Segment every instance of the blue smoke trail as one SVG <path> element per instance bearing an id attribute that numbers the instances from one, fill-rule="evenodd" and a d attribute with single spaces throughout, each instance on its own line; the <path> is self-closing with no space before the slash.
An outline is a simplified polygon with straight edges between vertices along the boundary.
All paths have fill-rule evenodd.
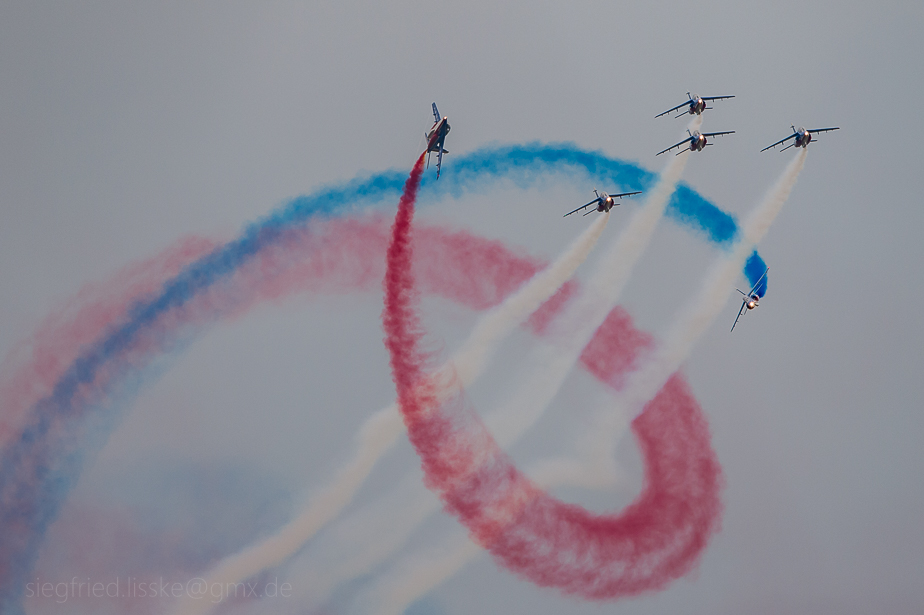
<path id="1" fill-rule="evenodd" d="M 746 276 L 752 288 L 760 278 L 760 284 L 755 288 L 755 292 L 759 297 L 763 297 L 767 289 L 767 276 L 763 276 L 767 270 L 767 266 L 756 250 L 755 250 L 746 262 L 744 270 Z"/>
<path id="2" fill-rule="evenodd" d="M 0 613 L 22 612 L 23 585 L 36 560 L 42 538 L 80 474 L 87 455 L 99 449 L 114 426 L 130 392 L 127 382 L 140 382 L 140 373 L 156 355 L 172 351 L 181 345 L 179 332 L 164 330 L 160 319 L 227 277 L 260 252 L 280 239 L 285 231 L 316 218 L 342 216 L 395 201 L 403 188 L 407 171 L 388 171 L 318 190 L 312 194 L 292 199 L 288 204 L 246 228 L 241 236 L 193 263 L 164 285 L 158 295 L 135 303 L 121 323 L 83 351 L 54 386 L 52 393 L 32 408 L 29 421 L 18 440 L 3 449 L 0 460 Z M 535 143 L 485 148 L 453 159 L 438 182 L 429 174 L 422 183 L 419 202 L 424 204 L 477 191 L 486 191 L 491 181 L 507 180 L 524 189 L 534 185 L 544 176 L 557 173 L 577 182 L 597 182 L 621 191 L 646 190 L 654 183 L 657 175 L 628 162 L 617 160 L 567 144 L 545 145 Z M 736 220 L 683 184 L 678 187 L 667 208 L 667 215 L 721 247 L 730 246 L 739 232 Z M 157 343 L 146 358 L 127 361 L 128 354 L 143 338 L 147 342 L 154 335 Z M 744 270 L 752 284 L 757 280 L 753 273 L 763 262 L 755 251 Z"/>

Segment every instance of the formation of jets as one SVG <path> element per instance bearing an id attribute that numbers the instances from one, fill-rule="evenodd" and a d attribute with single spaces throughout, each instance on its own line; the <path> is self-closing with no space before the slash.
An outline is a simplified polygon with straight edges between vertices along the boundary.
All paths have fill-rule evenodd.
<path id="1" fill-rule="evenodd" d="M 705 110 L 714 108 L 707 106 L 707 101 L 721 100 L 734 98 L 734 95 L 724 96 L 701 97 L 687 92 L 689 100 L 655 116 L 656 119 L 685 107 L 688 108 L 675 117 L 675 119 L 686 115 L 701 115 Z M 659 152 L 656 156 L 670 151 L 686 144 L 686 148 L 679 151 L 676 156 L 686 151 L 702 151 L 709 144 L 707 137 L 721 136 L 734 133 L 734 131 L 727 131 L 708 133 L 692 132 L 688 131 L 689 137 L 668 148 Z"/>
<path id="2" fill-rule="evenodd" d="M 655 116 L 660 117 L 686 107 L 675 119 L 688 114 L 702 115 L 703 111 L 712 108 L 707 105 L 707 101 L 721 100 L 733 98 L 735 96 L 722 96 L 702 97 L 687 92 L 689 100 Z M 710 133 L 690 132 L 688 129 L 689 137 L 670 147 L 655 154 L 660 155 L 682 146 L 687 145 L 685 149 L 680 150 L 677 155 L 686 151 L 702 151 L 709 143 L 707 137 L 719 136 L 733 133 L 736 131 L 726 131 Z M 797 130 L 793 124 L 793 134 L 761 150 L 766 151 L 794 138 L 794 142 L 785 147 L 781 151 L 794 147 L 806 147 L 813 139 L 814 134 L 838 130 L 839 127 L 808 129 L 801 127 Z"/>
<path id="3" fill-rule="evenodd" d="M 427 144 L 427 169 L 429 165 L 431 153 L 437 153 L 437 179 L 441 172 L 442 154 L 450 153 L 445 148 L 445 139 L 451 128 L 447 116 L 440 116 L 436 103 L 432 102 L 432 108 L 434 123 L 430 130 L 424 133 Z M 688 151 L 696 152 L 704 150 L 706 146 L 714 145 L 707 140 L 711 137 L 722 136 L 735 133 L 735 131 L 723 131 L 703 133 L 688 130 L 688 137 L 656 154 L 658 156 L 680 147 L 687 146 L 679 151 L 675 155 Z M 688 114 L 701 115 L 705 110 L 714 108 L 706 105 L 708 101 L 731 99 L 733 95 L 701 97 L 687 92 L 689 100 L 655 116 L 660 117 L 681 109 L 687 108 L 675 118 Z M 814 134 L 838 130 L 839 127 L 808 129 L 801 127 L 797 129 L 792 125 L 793 134 L 761 150 L 766 151 L 793 139 L 795 140 L 780 151 L 784 151 L 792 147 L 806 147 L 813 139 Z M 606 192 L 598 194 L 597 198 L 586 205 L 564 215 L 569 215 L 594 203 L 598 204 L 597 211 L 608 212 L 615 204 L 612 199 L 636 193 L 627 193 L 620 195 L 607 195 Z"/>
<path id="4" fill-rule="evenodd" d="M 427 167 L 432 153 L 437 153 L 437 180 L 440 176 L 442 155 L 449 152 L 445 148 L 445 139 L 450 130 L 447 116 L 440 116 L 435 101 L 432 105 L 434 124 L 424 135 L 427 141 Z M 733 95 L 703 97 L 687 92 L 688 100 L 655 116 L 657 118 L 684 109 L 674 119 L 687 115 L 701 115 L 704 111 L 713 108 L 707 104 L 712 101 L 731 99 Z M 563 215 L 565 217 L 591 207 L 584 215 L 588 215 L 595 212 L 607 213 L 620 203 L 615 199 L 642 193 L 638 191 L 612 194 L 594 189 L 594 193 L 597 198 Z M 710 144 L 707 138 L 732 134 L 736 131 L 725 131 L 706 133 L 688 131 L 689 137 L 657 153 L 656 156 L 684 146 L 676 155 L 689 151 L 701 151 Z M 793 134 L 761 150 L 765 151 L 792 140 L 794 141 L 780 151 L 795 147 L 806 148 L 813 139 L 814 134 L 839 130 L 839 127 L 808 129 L 801 127 L 797 129 L 792 125 Z M 760 298 L 758 288 L 767 275 L 767 268 L 748 293 L 736 289 L 742 296 L 742 304 L 731 330 L 732 332 L 742 315 L 758 306 Z"/>
<path id="5" fill-rule="evenodd" d="M 780 151 L 784 151 L 792 147 L 807 147 L 809 143 L 813 141 L 813 134 L 838 130 L 838 127 L 814 129 L 808 129 L 801 127 L 797 130 L 793 124 L 792 134 L 761 150 L 765 151 L 794 140 Z M 712 107 L 707 106 L 707 101 L 730 99 L 735 96 L 700 97 L 687 92 L 689 100 L 655 116 L 657 118 L 685 108 L 675 119 L 687 114 L 701 114 Z M 689 137 L 666 149 L 659 152 L 656 156 L 686 145 L 685 149 L 678 150 L 677 155 L 686 151 L 702 151 L 708 144 L 707 137 L 719 136 L 734 133 L 734 131 L 726 131 L 710 133 L 691 132 L 688 130 Z M 769 269 L 766 269 L 748 293 L 736 289 L 742 296 L 742 303 L 736 318 L 731 329 L 733 331 L 742 315 L 749 311 L 758 307 L 760 298 L 758 289 L 766 276 Z"/>

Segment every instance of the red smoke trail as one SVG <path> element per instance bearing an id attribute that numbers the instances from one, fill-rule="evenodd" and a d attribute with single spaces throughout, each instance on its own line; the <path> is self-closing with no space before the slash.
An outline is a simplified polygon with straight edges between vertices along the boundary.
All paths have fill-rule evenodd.
<path id="1" fill-rule="evenodd" d="M 676 376 L 632 426 L 646 465 L 646 486 L 638 500 L 625 512 L 636 511 L 628 520 L 651 518 L 648 534 L 663 530 L 664 544 L 673 548 L 669 553 L 638 550 L 660 566 L 665 583 L 693 566 L 718 522 L 719 471 L 710 447 L 708 430 L 698 406 L 681 378 Z M 175 314 L 165 315 L 161 330 L 206 324 L 240 315 L 263 300 L 279 300 L 298 292 L 329 294 L 373 291 L 383 280 L 389 235 L 388 223 L 375 216 L 361 219 L 335 219 L 295 228 L 278 246 L 267 247 L 256 260 L 241 268 L 227 283 L 218 284 Z M 500 242 L 436 227 L 414 228 L 413 271 L 423 293 L 440 296 L 475 310 L 484 310 L 499 303 L 544 266 L 541 261 L 510 250 Z M 142 266 L 133 267 L 92 291 L 82 292 L 74 303 L 87 309 L 67 311 L 53 321 L 54 327 L 38 332 L 28 350 L 43 348 L 48 352 L 18 355 L 28 363 L 15 373 L 42 376 L 43 358 L 58 352 L 73 353 L 96 332 L 122 321 L 125 307 L 158 287 L 170 274 L 213 245 L 202 240 L 185 243 Z M 616 307 L 582 355 L 582 363 L 598 379 L 618 388 L 640 352 L 652 347 L 651 337 L 635 329 L 626 311 Z M 532 329 L 541 334 L 575 289 L 569 283 L 529 321 Z M 7 398 L 8 387 L 0 395 L 0 407 L 19 407 L 20 393 Z M 42 388 L 45 377 L 29 384 L 28 391 Z M 658 586 L 639 574 L 642 589 Z M 157 344 L 148 344 L 139 354 L 156 350 Z M 550 559 L 547 568 L 556 574 L 556 560 Z M 462 453 L 471 449 L 471 443 L 463 442 Z"/>
<path id="2" fill-rule="evenodd" d="M 396 215 L 386 259 L 384 326 L 400 408 L 411 440 L 421 459 L 427 485 L 439 494 L 447 510 L 459 518 L 475 541 L 490 551 L 501 564 L 536 583 L 592 599 L 610 599 L 660 588 L 694 568 L 711 534 L 716 531 L 722 507 L 718 498 L 722 472 L 710 448 L 708 427 L 690 393 L 679 377 L 674 376 L 633 424 L 645 463 L 645 483 L 640 497 L 620 514 L 596 515 L 580 507 L 560 502 L 542 491 L 515 467 L 475 414 L 463 406 L 461 397 L 440 407 L 424 370 L 427 357 L 419 348 L 423 333 L 418 319 L 411 238 L 414 204 L 419 177 L 419 161 L 407 182 Z M 581 358 L 598 375 L 617 367 L 601 355 Z"/>
<path id="3" fill-rule="evenodd" d="M 16 436 L 29 408 L 40 399 L 49 395 L 54 384 L 77 356 L 83 346 L 90 343 L 106 330 L 122 320 L 129 306 L 143 297 L 158 290 L 163 283 L 177 274 L 184 266 L 215 248 L 216 243 L 200 237 L 188 237 L 178 241 L 157 256 L 123 269 L 106 282 L 86 285 L 62 307 L 44 319 L 33 335 L 18 343 L 0 365 L 0 446 Z"/>
<path id="4" fill-rule="evenodd" d="M 386 255 L 386 271 L 384 284 L 385 296 L 385 308 L 383 312 L 383 324 L 387 335 L 385 342 L 389 351 L 392 370 L 397 385 L 398 401 L 408 423 L 408 415 L 416 415 L 424 407 L 410 391 L 424 386 L 422 366 L 425 358 L 417 352 L 418 343 L 422 335 L 419 321 L 414 308 L 416 298 L 412 270 L 413 257 L 410 234 L 416 198 L 423 169 L 424 154 L 420 155 L 406 182 L 392 229 L 392 236 Z M 422 395 L 424 391 L 418 390 L 416 395 Z"/>
<path id="5" fill-rule="evenodd" d="M 358 219 L 333 219 L 291 229 L 278 243 L 265 248 L 256 259 L 240 268 L 228 283 L 218 284 L 195 298 L 183 309 L 165 315 L 158 331 L 167 331 L 177 326 L 202 324 L 243 314 L 257 302 L 283 300 L 297 292 L 326 294 L 369 291 L 380 285 L 385 273 L 384 256 L 389 238 L 389 224 L 378 215 Z M 129 307 L 158 290 L 164 282 L 219 244 L 199 236 L 181 239 L 160 254 L 122 269 L 106 281 L 89 283 L 63 302 L 62 307 L 43 319 L 33 334 L 18 342 L 0 363 L 0 446 L 16 436 L 31 405 L 50 394 L 51 388 L 84 346 L 125 320 Z M 537 259 L 515 255 L 502 243 L 435 227 L 419 228 L 415 244 L 415 269 L 426 293 L 439 295 L 479 311 L 494 306 L 546 265 Z M 553 317 L 563 303 L 561 292 L 531 320 L 542 325 Z"/>
<path id="6" fill-rule="evenodd" d="M 164 317 L 180 325 L 206 325 L 218 319 L 228 321 L 265 301 L 281 301 L 301 292 L 322 295 L 371 292 L 380 287 L 385 274 L 385 256 L 390 234 L 390 221 L 377 215 L 354 219 L 331 219 L 292 229 L 277 245 L 268 247 L 227 281 L 196 298 L 181 313 Z M 42 396 L 41 388 L 58 377 L 53 368 L 64 363 L 95 335 L 125 318 L 126 309 L 216 244 L 208 240 L 195 238 L 180 241 L 162 254 L 124 269 L 108 281 L 88 285 L 67 301 L 67 308 L 45 319 L 46 325 L 20 345 L 24 350 L 6 358 L 5 363 L 11 366 L 6 382 L 20 382 L 23 386 L 0 388 L 0 408 L 23 407 L 24 390 Z M 539 259 L 511 250 L 501 242 L 439 227 L 419 226 L 414 228 L 413 247 L 414 273 L 423 294 L 438 296 L 478 312 L 495 306 L 547 265 Z M 631 369 L 639 353 L 652 345 L 651 336 L 635 329 L 628 314 L 617 306 L 583 353 L 582 362 L 595 377 L 615 387 Z M 571 281 L 533 315 L 528 326 L 541 335 L 578 287 Z M 106 533 L 87 538 L 85 530 L 75 538 L 99 545 L 107 543 Z M 17 358 L 25 364 L 16 365 Z"/>

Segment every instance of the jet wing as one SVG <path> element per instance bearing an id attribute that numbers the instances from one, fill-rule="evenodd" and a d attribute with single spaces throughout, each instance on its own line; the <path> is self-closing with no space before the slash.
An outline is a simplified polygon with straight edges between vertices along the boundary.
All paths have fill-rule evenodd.
<path id="1" fill-rule="evenodd" d="M 719 136 L 729 134 L 734 134 L 735 131 L 723 131 L 723 132 L 701 133 L 703 137 Z"/>
<path id="2" fill-rule="evenodd" d="M 434 132 L 428 144 L 427 153 L 427 168 L 429 168 L 430 154 L 434 152 L 438 152 L 437 173 L 437 178 L 439 178 L 442 154 L 444 153 L 443 146 L 445 136 L 438 133 Z"/>
<path id="3" fill-rule="evenodd" d="M 761 152 L 765 151 L 772 148 L 776 146 L 784 143 L 787 141 L 796 137 L 798 133 L 793 133 L 793 134 L 773 144 L 762 149 Z"/>
<path id="4" fill-rule="evenodd" d="M 441 118 L 438 111 L 437 106 L 435 102 L 433 102 L 432 105 L 432 109 L 434 117 L 435 122 L 439 122 Z"/>
<path id="5" fill-rule="evenodd" d="M 702 99 L 707 101 L 712 100 L 717 100 L 734 98 L 733 94 L 732 96 L 725 96 L 705 97 L 701 97 Z"/>
<path id="6" fill-rule="evenodd" d="M 616 198 L 627 196 L 629 196 L 643 193 L 640 191 L 633 191 L 635 192 L 631 192 L 616 194 L 610 194 L 611 197 Z"/>
<path id="7" fill-rule="evenodd" d="M 660 155 L 691 141 L 692 137 L 688 137 L 680 142 L 664 150 L 655 155 Z"/>
<path id="8" fill-rule="evenodd" d="M 762 282 L 766 276 L 769 270 L 768 266 L 762 275 L 758 279 L 752 287 L 748 295 L 753 295 Z"/>
<path id="9" fill-rule="evenodd" d="M 838 127 L 834 127 L 832 128 L 813 129 L 809 129 L 810 134 L 811 133 L 818 133 L 832 131 L 837 130 L 840 128 Z"/>
<path id="10" fill-rule="evenodd" d="M 746 300 L 743 302 L 735 321 L 732 328 L 730 332 L 734 332 L 733 331 L 737 323 L 741 316 L 744 312 L 746 307 Z"/>
<path id="11" fill-rule="evenodd" d="M 563 217 L 567 217 L 567 216 L 577 212 L 591 205 L 599 203 L 599 199 L 596 199 L 564 215 Z"/>
<path id="12" fill-rule="evenodd" d="M 687 101 L 685 102 L 680 104 L 666 111 L 655 116 L 655 118 L 668 114 L 681 108 L 685 106 L 689 106 L 690 102 L 691 101 Z"/>

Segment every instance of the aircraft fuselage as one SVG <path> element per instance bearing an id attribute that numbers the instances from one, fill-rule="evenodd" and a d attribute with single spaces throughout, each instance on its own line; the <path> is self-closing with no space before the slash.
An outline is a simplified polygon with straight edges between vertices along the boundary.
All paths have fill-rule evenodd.
<path id="1" fill-rule="evenodd" d="M 597 212 L 609 212 L 614 206 L 618 205 L 614 198 L 604 193 L 601 197 L 597 207 Z"/>
<path id="2" fill-rule="evenodd" d="M 707 144 L 707 138 L 697 131 L 693 133 L 690 142 L 690 147 L 691 151 L 702 151 Z"/>
<path id="3" fill-rule="evenodd" d="M 451 128 L 448 122 L 448 117 L 444 117 L 433 126 L 426 136 L 428 143 L 428 152 L 438 152 L 442 145 L 446 136 Z"/>
<path id="4" fill-rule="evenodd" d="M 812 140 L 812 135 L 810 131 L 806 129 L 802 128 L 797 133 L 795 139 L 795 146 L 805 148 Z"/>
<path id="5" fill-rule="evenodd" d="M 706 102 L 702 98 L 698 97 L 692 97 L 689 104 L 689 109 L 687 113 L 700 115 L 705 110 L 706 106 Z"/>

